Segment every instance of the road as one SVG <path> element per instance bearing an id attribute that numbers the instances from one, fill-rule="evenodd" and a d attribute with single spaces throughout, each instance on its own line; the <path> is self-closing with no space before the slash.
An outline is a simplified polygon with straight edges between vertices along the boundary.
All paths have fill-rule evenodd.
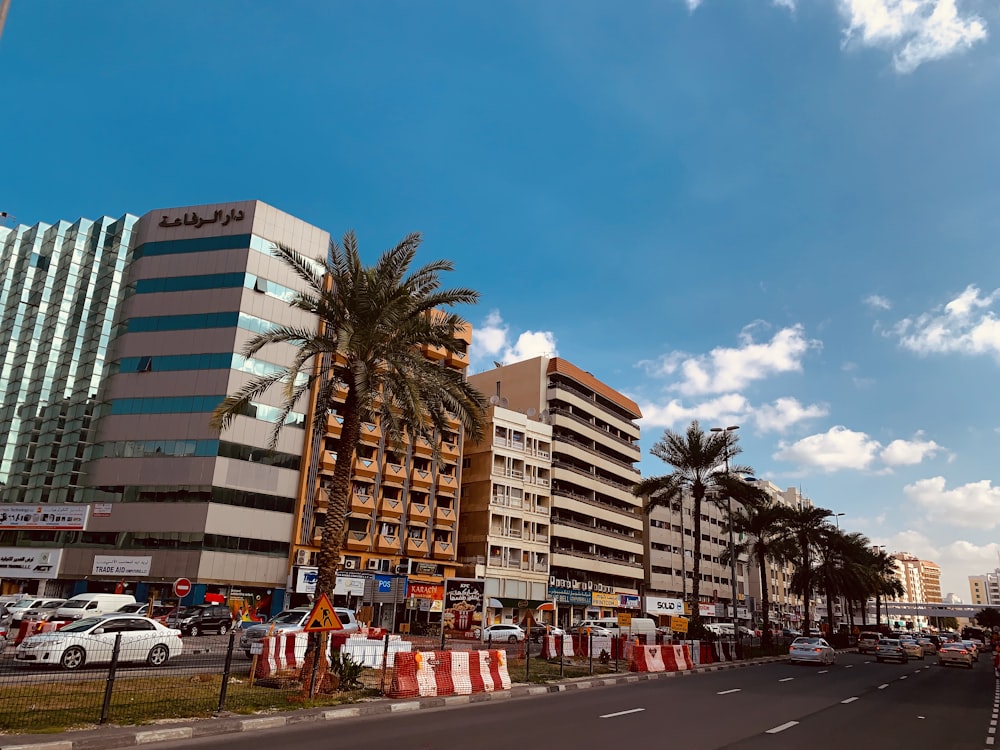
<path id="1" fill-rule="evenodd" d="M 244 735 L 223 736 L 158 745 L 159 749 L 205 747 L 214 750 L 244 750 L 249 740 L 256 747 L 294 747 L 298 750 L 335 747 L 363 747 L 367 750 L 450 750 L 459 745 L 485 750 L 505 750 L 526 745 L 554 750 L 583 750 L 624 747 L 682 747 L 686 750 L 802 750 L 922 749 L 951 750 L 991 747 L 987 740 L 1000 695 L 991 665 L 983 658 L 974 670 L 938 667 L 931 658 L 902 665 L 876 663 L 868 656 L 841 653 L 835 666 L 792 666 L 783 662 L 681 677 L 448 708 L 303 725 Z"/>

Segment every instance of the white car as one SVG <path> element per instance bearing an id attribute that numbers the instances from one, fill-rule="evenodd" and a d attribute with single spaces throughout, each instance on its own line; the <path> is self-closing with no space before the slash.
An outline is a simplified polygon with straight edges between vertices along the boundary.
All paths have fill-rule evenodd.
<path id="1" fill-rule="evenodd" d="M 810 662 L 831 665 L 836 662 L 836 652 L 823 638 L 815 637 L 799 637 L 794 640 L 789 648 L 789 664 Z"/>
<path id="2" fill-rule="evenodd" d="M 21 663 L 58 665 L 69 670 L 78 669 L 86 664 L 111 662 L 116 637 L 121 636 L 119 660 L 123 662 L 144 662 L 152 667 L 162 666 L 170 659 L 179 656 L 183 650 L 180 631 L 148 618 L 129 615 L 114 615 L 79 620 L 55 631 L 33 635 L 23 640 L 15 650 L 15 660 Z"/>
<path id="3" fill-rule="evenodd" d="M 525 640 L 525 632 L 521 627 L 515 624 L 494 624 L 483 629 L 482 634 L 482 640 L 487 643 L 492 642 L 508 642 L 515 643 Z"/>

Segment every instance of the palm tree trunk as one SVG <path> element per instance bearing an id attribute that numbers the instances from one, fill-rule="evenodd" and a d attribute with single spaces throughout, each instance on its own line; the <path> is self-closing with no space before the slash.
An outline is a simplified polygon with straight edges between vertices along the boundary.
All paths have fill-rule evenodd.
<path id="1" fill-rule="evenodd" d="M 701 573 L 701 510 L 703 498 L 703 494 L 696 489 L 694 495 L 693 507 L 694 515 L 694 558 L 693 563 L 692 608 L 691 619 L 695 625 L 700 625 L 700 595 Z"/>
<path id="2" fill-rule="evenodd" d="M 770 602 L 766 560 L 763 549 L 758 546 L 757 552 L 758 564 L 761 581 L 763 617 L 762 618 L 762 647 L 767 648 L 771 646 L 772 638 L 770 622 Z"/>
<path id="3" fill-rule="evenodd" d="M 809 551 L 808 543 L 802 544 L 803 558 L 803 617 L 802 634 L 809 636 L 810 622 L 811 574 L 810 567 L 811 563 Z"/>

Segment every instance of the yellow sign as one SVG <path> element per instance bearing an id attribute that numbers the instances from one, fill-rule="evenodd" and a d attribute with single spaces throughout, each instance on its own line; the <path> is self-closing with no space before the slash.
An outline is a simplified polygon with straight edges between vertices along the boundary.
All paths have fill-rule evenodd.
<path id="1" fill-rule="evenodd" d="M 620 598 L 618 594 L 599 592 L 591 592 L 592 606 L 601 607 L 610 607 L 608 608 L 618 607 L 620 603 Z"/>
<path id="2" fill-rule="evenodd" d="M 685 615 L 690 615 L 692 607 L 690 602 L 685 601 L 684 604 L 684 611 Z"/>
<path id="3" fill-rule="evenodd" d="M 320 632 L 336 630 L 342 630 L 343 626 L 336 614 L 328 597 L 324 592 L 316 602 L 308 618 L 306 626 L 303 628 L 304 632 Z"/>
<path id="4" fill-rule="evenodd" d="M 632 617 L 630 613 L 617 613 L 617 622 L 619 629 L 631 627 L 631 621 Z"/>
<path id="5" fill-rule="evenodd" d="M 675 632 L 686 633 L 688 630 L 688 618 L 675 616 L 671 618 L 671 630 Z"/>

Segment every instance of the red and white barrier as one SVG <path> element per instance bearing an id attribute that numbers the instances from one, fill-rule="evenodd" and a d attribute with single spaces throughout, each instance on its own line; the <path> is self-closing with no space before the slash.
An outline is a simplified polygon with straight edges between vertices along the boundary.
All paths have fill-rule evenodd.
<path id="1" fill-rule="evenodd" d="M 281 634 L 264 638 L 261 642 L 262 650 L 258 658 L 254 678 L 259 679 L 268 677 L 278 673 L 296 670 L 302 667 L 308 643 L 309 633 L 300 633 Z"/>
<path id="2" fill-rule="evenodd" d="M 559 648 L 560 640 L 562 643 L 562 656 L 567 657 L 572 657 L 575 655 L 574 650 L 574 638 L 570 636 L 553 636 L 551 635 L 542 637 L 542 645 L 541 658 L 550 659 L 559 657 Z"/>
<path id="3" fill-rule="evenodd" d="M 650 646 L 636 645 L 629 665 L 630 671 L 639 672 L 661 672 L 684 671 L 693 669 L 693 664 L 688 646 L 684 645 Z"/>
<path id="4" fill-rule="evenodd" d="M 398 652 L 389 691 L 392 698 L 460 695 L 510 689 L 511 683 L 507 666 L 505 650 L 483 650 L 477 651 L 415 652 Z"/>

